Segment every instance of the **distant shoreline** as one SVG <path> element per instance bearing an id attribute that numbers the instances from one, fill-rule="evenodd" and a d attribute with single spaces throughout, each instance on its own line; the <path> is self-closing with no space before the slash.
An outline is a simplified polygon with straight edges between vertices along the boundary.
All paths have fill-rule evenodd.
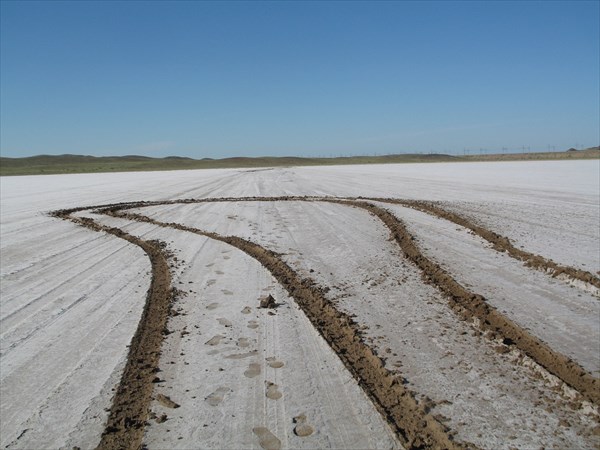
<path id="1" fill-rule="evenodd" d="M 343 165 L 457 162 L 526 161 L 600 159 L 600 147 L 594 147 L 583 150 L 572 150 L 560 152 L 518 153 L 511 153 L 455 156 L 442 154 L 404 154 L 373 156 L 359 156 L 324 158 L 284 157 L 236 157 L 220 159 L 195 159 L 179 157 L 154 158 L 142 156 L 100 157 L 76 155 L 44 155 L 21 158 L 10 158 L 0 157 L 0 176 L 93 173 L 144 171 L 187 170 L 225 168 L 246 168 L 300 166 L 320 166 Z"/>

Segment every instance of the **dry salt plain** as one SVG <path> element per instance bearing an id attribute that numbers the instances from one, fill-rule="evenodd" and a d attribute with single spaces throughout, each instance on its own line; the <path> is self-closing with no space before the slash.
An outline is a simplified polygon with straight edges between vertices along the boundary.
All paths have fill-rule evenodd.
<path id="1" fill-rule="evenodd" d="M 432 164 L 158 172 L 1 178 L 0 443 L 2 448 L 377 448 L 600 448 L 600 357 L 600 165 L 598 161 Z M 260 308 L 271 295 L 275 307 Z"/>

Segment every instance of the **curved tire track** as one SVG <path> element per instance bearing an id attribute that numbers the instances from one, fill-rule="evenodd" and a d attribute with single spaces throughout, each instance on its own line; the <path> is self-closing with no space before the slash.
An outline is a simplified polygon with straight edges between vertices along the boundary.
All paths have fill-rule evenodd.
<path id="1" fill-rule="evenodd" d="M 490 243 L 497 252 L 505 252 L 510 256 L 516 259 L 524 262 L 526 266 L 550 273 L 552 277 L 557 277 L 564 274 L 571 279 L 577 280 L 594 287 L 600 290 L 600 279 L 590 272 L 559 264 L 542 256 L 531 253 L 513 246 L 509 239 L 485 228 L 473 222 L 462 216 L 443 208 L 437 204 L 432 202 L 413 200 L 405 200 L 385 198 L 364 198 L 368 200 L 400 205 L 412 208 L 449 221 L 468 229 Z"/>
<path id="2" fill-rule="evenodd" d="M 98 449 L 136 449 L 141 447 L 145 423 L 148 416 L 153 388 L 152 381 L 158 368 L 158 364 L 163 335 L 175 291 L 171 287 L 171 276 L 167 260 L 168 255 L 162 243 L 155 241 L 146 241 L 131 235 L 117 228 L 100 225 L 91 219 L 72 216 L 73 209 L 53 212 L 54 217 L 72 221 L 76 224 L 98 232 L 107 232 L 142 248 L 151 260 L 152 278 L 146 301 L 138 327 L 131 342 L 126 365 L 117 388 L 104 432 L 98 445 Z"/>
<path id="3" fill-rule="evenodd" d="M 478 319 L 479 327 L 491 337 L 501 338 L 506 345 L 513 345 L 547 370 L 575 389 L 586 399 L 597 405 L 600 404 L 600 381 L 574 361 L 556 351 L 488 304 L 483 296 L 472 292 L 463 286 L 437 264 L 425 256 L 415 243 L 414 238 L 407 230 L 402 221 L 386 210 L 368 202 L 327 200 L 334 203 L 350 204 L 368 211 L 379 218 L 391 232 L 393 237 L 408 258 L 419 267 L 425 280 L 439 289 L 448 298 L 451 309 L 463 319 Z"/>
<path id="4" fill-rule="evenodd" d="M 355 206 L 366 210 L 381 220 L 391 232 L 395 240 L 409 259 L 420 268 L 425 280 L 439 289 L 448 298 L 451 309 L 464 320 L 477 319 L 479 327 L 491 338 L 500 338 L 507 345 L 516 347 L 553 375 L 578 391 L 583 397 L 596 405 L 600 405 L 600 380 L 594 377 L 576 362 L 555 350 L 488 304 L 483 296 L 470 291 L 459 283 L 437 264 L 425 256 L 416 245 L 413 237 L 398 218 L 388 211 L 364 200 L 381 201 L 375 198 L 359 200 L 348 198 L 320 197 L 302 197 L 287 196 L 283 197 L 253 197 L 210 199 L 190 199 L 165 202 L 145 202 L 105 208 L 99 211 L 111 214 L 123 215 L 120 210 L 163 204 L 172 204 L 248 201 L 322 201 Z M 480 227 L 479 232 L 497 241 L 514 248 L 507 239 Z M 137 220 L 152 220 L 136 214 L 124 214 Z M 403 204 L 404 200 L 387 199 L 389 203 Z M 540 264 L 544 262 L 555 264 L 541 257 L 535 258 Z M 577 274 L 577 269 L 569 268 L 571 273 Z"/>
<path id="5" fill-rule="evenodd" d="M 483 297 L 467 290 L 436 264 L 422 254 L 401 221 L 388 211 L 365 200 L 395 203 L 420 209 L 426 202 L 408 201 L 396 199 L 359 199 L 324 197 L 290 197 L 260 197 L 192 199 L 148 202 L 133 202 L 76 208 L 58 211 L 51 214 L 93 230 L 107 232 L 141 247 L 148 255 L 152 263 L 152 281 L 143 315 L 131 345 L 128 359 L 99 448 L 140 448 L 153 389 L 152 381 L 158 362 L 164 329 L 173 295 L 166 252 L 160 243 L 139 239 L 119 229 L 103 226 L 88 218 L 74 217 L 71 213 L 87 210 L 195 233 L 233 245 L 259 261 L 284 286 L 355 377 L 406 445 L 414 448 L 429 447 L 459 448 L 472 445 L 453 442 L 449 429 L 427 413 L 427 408 L 419 404 L 398 378 L 385 369 L 383 362 L 363 340 L 359 328 L 349 316 L 339 311 L 324 297 L 323 292 L 312 280 L 300 277 L 275 253 L 242 238 L 220 235 L 174 223 L 159 222 L 142 215 L 123 211 L 128 209 L 170 204 L 248 201 L 324 201 L 362 208 L 382 220 L 407 257 L 421 269 L 424 279 L 445 294 L 453 311 L 463 319 L 479 319 L 479 325 L 491 337 L 501 337 L 507 345 L 514 345 L 551 373 L 579 391 L 582 396 L 596 405 L 600 403 L 600 383 L 575 362 L 555 351 L 504 316 L 488 304 Z M 493 244 L 496 250 L 509 252 L 511 256 L 526 261 L 527 266 L 538 268 L 547 263 L 554 264 L 560 272 L 576 278 L 582 276 L 576 269 L 564 267 L 513 247 L 508 239 L 470 223 L 454 213 L 449 213 L 434 205 L 425 211 L 467 227 Z M 523 258 L 533 256 L 535 264 Z M 586 283 L 590 278 L 584 272 Z M 450 215 L 444 218 L 442 211 Z M 508 245 L 515 250 L 511 254 Z"/>
<path id="6" fill-rule="evenodd" d="M 413 393 L 403 387 L 402 378 L 389 372 L 385 367 L 384 363 L 364 341 L 358 326 L 349 315 L 338 310 L 325 298 L 323 290 L 310 279 L 301 277 L 276 253 L 248 240 L 232 236 L 224 236 L 175 223 L 160 222 L 139 214 L 129 213 L 120 213 L 118 209 L 111 209 L 110 214 L 121 218 L 150 223 L 155 225 L 194 233 L 232 245 L 255 259 L 270 272 L 295 300 L 315 327 L 332 348 L 395 431 L 402 443 L 410 448 L 444 448 L 448 449 L 475 448 L 472 444 L 454 442 L 448 428 L 428 413 L 427 407 L 418 403 Z"/>

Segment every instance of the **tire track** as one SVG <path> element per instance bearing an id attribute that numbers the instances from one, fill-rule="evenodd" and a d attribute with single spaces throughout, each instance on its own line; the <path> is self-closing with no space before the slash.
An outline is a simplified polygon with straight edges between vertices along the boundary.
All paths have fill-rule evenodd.
<path id="1" fill-rule="evenodd" d="M 78 209 L 55 211 L 52 215 L 98 232 L 107 232 L 142 248 L 151 260 L 152 278 L 143 312 L 137 329 L 130 346 L 125 368 L 115 394 L 107 422 L 98 449 L 137 449 L 141 447 L 145 423 L 148 416 L 153 388 L 152 381 L 158 368 L 159 356 L 170 307 L 176 292 L 171 286 L 171 276 L 167 260 L 169 256 L 163 243 L 156 241 L 145 241 L 116 228 L 103 226 L 89 218 L 75 217 L 71 213 L 84 210 Z"/>
<path id="2" fill-rule="evenodd" d="M 350 316 L 338 310 L 325 298 L 324 291 L 309 278 L 303 278 L 298 274 L 277 254 L 257 244 L 235 236 L 224 236 L 175 223 L 161 222 L 136 213 L 123 213 L 117 208 L 103 211 L 116 217 L 150 223 L 155 225 L 194 233 L 229 244 L 241 250 L 261 263 L 282 285 L 295 300 L 315 327 L 336 353 L 395 431 L 403 444 L 410 448 L 444 448 L 448 449 L 475 448 L 472 444 L 454 442 L 449 429 L 428 413 L 428 407 L 418 403 L 413 393 L 403 387 L 402 378 L 389 372 L 384 366 L 383 362 L 364 341 L 362 334 L 357 325 Z"/>
<path id="3" fill-rule="evenodd" d="M 513 246 L 509 239 L 483 227 L 473 222 L 462 216 L 443 208 L 437 204 L 432 202 L 413 200 L 407 200 L 384 198 L 365 198 L 365 200 L 376 201 L 384 203 L 396 204 L 415 209 L 452 222 L 470 230 L 477 235 L 489 242 L 497 252 L 505 252 L 513 258 L 524 262 L 526 266 L 548 273 L 555 278 L 565 274 L 568 279 L 577 280 L 594 287 L 600 290 L 600 278 L 595 276 L 590 272 L 559 264 L 542 256 L 531 253 Z"/>
<path id="4" fill-rule="evenodd" d="M 388 211 L 369 202 L 382 200 L 377 198 L 359 199 L 348 198 L 285 196 L 283 197 L 256 197 L 209 199 L 190 199 L 170 201 L 169 203 L 204 203 L 224 201 L 228 202 L 243 201 L 322 201 L 355 206 L 366 210 L 380 219 L 386 226 L 407 257 L 422 271 L 424 279 L 439 289 L 448 298 L 451 309 L 463 320 L 476 320 L 480 328 L 489 338 L 500 338 L 506 345 L 516 347 L 552 374 L 579 392 L 583 397 L 596 405 L 600 405 L 600 380 L 594 377 L 575 361 L 556 351 L 488 304 L 483 296 L 470 291 L 460 284 L 438 265 L 423 254 L 414 242 L 414 238 L 403 225 L 401 221 Z M 493 245 L 496 241 L 501 248 L 512 248 L 529 256 L 540 265 L 545 263 L 558 265 L 541 257 L 514 248 L 507 239 L 481 227 L 472 224 L 464 219 L 464 223 L 477 228 Z M 147 206 L 151 206 L 143 202 L 137 205 L 128 205 L 123 208 L 116 207 L 99 210 L 101 212 L 115 213 L 119 210 Z M 388 203 L 407 204 L 428 204 L 423 202 L 395 199 L 386 199 Z M 562 267 L 567 272 L 577 274 L 582 271 L 568 267 Z M 458 215 L 451 213 L 456 220 L 463 220 Z"/>
<path id="5" fill-rule="evenodd" d="M 326 201 L 341 204 L 349 204 L 366 210 L 380 219 L 388 228 L 406 256 L 422 271 L 423 277 L 427 282 L 435 286 L 448 298 L 451 309 L 464 320 L 476 319 L 479 326 L 491 338 L 501 338 L 506 345 L 516 347 L 551 373 L 575 389 L 586 399 L 597 405 L 600 404 L 600 380 L 594 377 L 573 360 L 555 351 L 487 303 L 484 297 L 469 290 L 460 284 L 438 265 L 423 254 L 415 243 L 414 238 L 407 230 L 402 221 L 386 210 L 368 202 L 352 200 L 330 200 Z"/>
<path id="6" fill-rule="evenodd" d="M 121 215 L 122 210 L 167 204 L 179 204 L 246 201 L 322 201 L 355 206 L 366 210 L 382 220 L 407 257 L 420 268 L 426 281 L 435 286 L 448 298 L 451 309 L 463 320 L 476 320 L 481 330 L 485 332 L 489 338 L 500 338 L 506 345 L 516 347 L 549 372 L 579 392 L 583 397 L 596 405 L 600 405 L 600 380 L 594 377 L 576 362 L 556 351 L 488 304 L 483 296 L 470 291 L 460 284 L 438 265 L 426 257 L 418 248 L 414 241 L 414 237 L 409 233 L 400 220 L 388 211 L 369 202 L 382 200 L 377 198 L 364 199 L 304 196 L 285 196 L 281 197 L 269 197 L 215 198 L 174 200 L 165 202 L 141 202 L 117 205 L 100 208 L 97 212 Z M 492 239 L 494 234 L 499 242 L 510 242 L 506 239 L 479 226 L 479 231 Z M 396 199 L 387 199 L 390 203 L 409 204 L 417 201 Z M 576 273 L 578 269 L 568 268 L 569 272 Z M 138 220 L 146 220 L 145 216 L 138 216 Z M 545 260 L 541 257 L 537 257 L 539 262 Z M 167 224 L 174 227 L 179 224 Z M 460 216 L 454 215 L 458 221 Z"/>
<path id="7" fill-rule="evenodd" d="M 554 278 L 564 275 L 569 279 L 580 281 L 600 290 L 600 278 L 589 272 L 569 266 L 559 264 L 545 257 L 514 247 L 508 238 L 485 228 L 456 213 L 446 210 L 434 202 L 426 201 L 391 198 L 367 197 L 349 197 L 313 196 L 281 196 L 277 197 L 235 197 L 173 200 L 160 202 L 137 202 L 93 207 L 101 209 L 121 205 L 123 209 L 167 204 L 206 203 L 217 201 L 231 202 L 240 201 L 289 201 L 326 200 L 330 199 L 343 200 L 373 201 L 394 204 L 412 208 L 452 222 L 468 229 L 490 243 L 497 252 L 505 252 L 510 256 L 525 263 L 526 267 L 539 270 L 550 274 Z M 91 208 L 78 208 L 79 211 Z"/>
<path id="8" fill-rule="evenodd" d="M 516 347 L 550 372 L 575 389 L 585 398 L 596 405 L 600 404 L 600 383 L 575 362 L 555 351 L 504 316 L 488 304 L 483 297 L 467 290 L 436 264 L 423 255 L 400 220 L 388 211 L 365 200 L 395 203 L 403 205 L 428 203 L 395 199 L 370 199 L 284 196 L 270 197 L 214 198 L 122 203 L 76 208 L 54 212 L 52 215 L 96 231 L 105 231 L 141 247 L 148 255 L 152 264 L 152 281 L 143 315 L 131 345 L 128 359 L 99 448 L 140 448 L 153 390 L 152 380 L 158 363 L 164 328 L 174 293 L 171 288 L 168 256 L 162 244 L 137 238 L 119 229 L 103 226 L 88 218 L 71 216 L 75 212 L 89 210 L 95 212 L 195 233 L 230 244 L 250 255 L 266 267 L 294 298 L 310 320 L 340 358 L 394 429 L 403 443 L 412 448 L 454 448 L 473 447 L 472 444 L 453 442 L 451 431 L 428 413 L 428 407 L 417 402 L 414 395 L 403 386 L 402 379 L 386 370 L 382 361 L 363 340 L 361 332 L 351 317 L 337 310 L 324 296 L 324 291 L 308 278 L 302 278 L 285 263 L 278 254 L 239 237 L 224 236 L 175 223 L 165 223 L 125 210 L 161 205 L 199 203 L 250 201 L 324 201 L 362 208 L 382 220 L 407 257 L 421 269 L 424 279 L 445 294 L 453 311 L 464 320 L 475 320 L 489 338 L 501 338 L 506 345 Z M 514 248 L 507 239 L 465 220 L 465 226 L 493 244 L 495 249 L 507 249 L 506 242 L 517 252 L 510 256 L 523 254 L 532 256 L 538 265 L 526 263 L 527 267 L 540 268 L 546 259 Z M 564 273 L 572 273 L 550 261 Z M 456 220 L 463 218 L 450 212 Z"/>

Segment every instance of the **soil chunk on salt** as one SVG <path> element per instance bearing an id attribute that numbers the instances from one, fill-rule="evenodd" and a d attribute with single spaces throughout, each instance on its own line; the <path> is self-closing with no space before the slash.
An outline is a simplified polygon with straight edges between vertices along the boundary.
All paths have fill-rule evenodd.
<path id="1" fill-rule="evenodd" d="M 260 308 L 266 308 L 273 309 L 277 307 L 278 306 L 273 296 L 269 294 L 266 298 L 262 298 L 260 301 Z"/>

